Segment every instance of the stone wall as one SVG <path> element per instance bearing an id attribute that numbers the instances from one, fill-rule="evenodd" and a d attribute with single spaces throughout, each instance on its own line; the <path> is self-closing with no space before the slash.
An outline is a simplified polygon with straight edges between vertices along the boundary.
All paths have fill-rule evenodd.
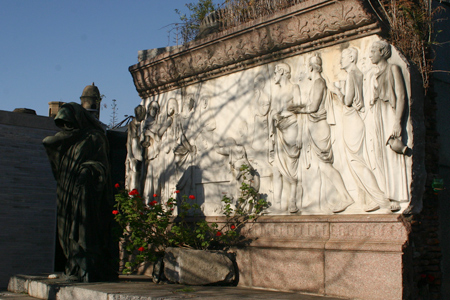
<path id="1" fill-rule="evenodd" d="M 54 134 L 57 130 L 52 118 L 4 111 L 0 111 L 0 180 L 2 184 L 0 220 L 1 231 L 0 236 L 0 287 L 6 287 L 10 276 L 16 274 L 33 274 L 53 271 L 56 227 L 56 186 L 42 141 L 44 137 Z"/>

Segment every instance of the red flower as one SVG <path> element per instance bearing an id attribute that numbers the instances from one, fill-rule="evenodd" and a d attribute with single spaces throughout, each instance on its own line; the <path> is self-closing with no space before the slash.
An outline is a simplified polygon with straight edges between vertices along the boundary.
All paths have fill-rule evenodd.
<path id="1" fill-rule="evenodd" d="M 130 197 L 131 196 L 134 196 L 139 195 L 139 194 L 137 190 L 138 189 L 133 189 L 133 190 L 129 192 Z"/>
<path id="2" fill-rule="evenodd" d="M 237 227 L 234 225 L 232 225 L 229 227 L 233 230 Z"/>
<path id="3" fill-rule="evenodd" d="M 219 230 L 216 234 L 217 237 L 221 236 L 222 234 Z"/>
<path id="4" fill-rule="evenodd" d="M 115 188 L 117 188 L 117 190 L 120 186 L 117 182 L 115 185 Z"/>
<path id="5" fill-rule="evenodd" d="M 189 199 L 194 200 L 195 198 L 195 196 L 194 195 L 190 195 L 189 198 Z"/>
<path id="6" fill-rule="evenodd" d="M 141 246 L 141 247 L 138 248 L 138 251 L 142 252 L 145 251 L 145 248 Z"/>
<path id="7" fill-rule="evenodd" d="M 178 194 L 179 193 L 181 192 L 178 190 L 177 189 L 174 193 Z"/>
<path id="8" fill-rule="evenodd" d="M 112 214 L 116 215 L 120 213 L 119 212 L 118 210 L 114 210 L 113 209 Z"/>
<path id="9" fill-rule="evenodd" d="M 158 194 L 153 194 L 154 199 L 155 198 L 158 197 Z"/>
<path id="10" fill-rule="evenodd" d="M 151 206 L 155 206 L 153 205 L 157 204 L 157 201 L 153 200 L 155 201 L 152 201 L 148 204 Z"/>

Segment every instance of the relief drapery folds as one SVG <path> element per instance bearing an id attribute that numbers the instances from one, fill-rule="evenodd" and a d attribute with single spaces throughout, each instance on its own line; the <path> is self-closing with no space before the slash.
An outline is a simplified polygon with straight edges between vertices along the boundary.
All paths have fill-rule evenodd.
<path id="1" fill-rule="evenodd" d="M 409 152 L 413 145 L 409 112 L 410 98 L 410 76 L 405 62 L 393 47 L 376 36 L 363 38 L 230 74 L 146 98 L 141 104 L 147 109 L 147 116 L 138 127 L 136 117 L 128 143 L 139 140 L 142 147 L 142 189 L 148 201 L 155 193 L 165 202 L 177 188 L 185 194 L 193 194 L 207 215 L 220 215 L 220 200 L 225 193 L 237 196 L 240 164 L 248 165 L 255 176 L 261 195 L 271 203 L 268 214 L 349 214 L 402 212 L 410 200 L 411 171 L 412 159 Z M 136 178 L 130 166 L 127 177 Z"/>

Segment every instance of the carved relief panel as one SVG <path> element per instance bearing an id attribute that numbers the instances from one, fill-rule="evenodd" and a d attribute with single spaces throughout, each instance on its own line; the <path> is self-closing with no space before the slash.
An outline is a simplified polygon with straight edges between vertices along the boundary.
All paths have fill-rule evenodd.
<path id="1" fill-rule="evenodd" d="M 141 188 L 148 202 L 156 192 L 165 202 L 177 189 L 186 194 L 194 194 L 206 215 L 221 215 L 221 196 L 238 197 L 240 180 L 239 167 L 246 164 L 253 172 L 252 179 L 262 196 L 272 204 L 266 214 L 347 214 L 400 213 L 407 208 L 411 199 L 413 138 L 410 113 L 411 97 L 410 76 L 407 65 L 395 48 L 374 35 L 281 60 L 219 77 L 147 98 L 142 103 L 147 112 L 141 126 L 142 161 Z M 136 178 L 130 170 L 128 177 Z"/>

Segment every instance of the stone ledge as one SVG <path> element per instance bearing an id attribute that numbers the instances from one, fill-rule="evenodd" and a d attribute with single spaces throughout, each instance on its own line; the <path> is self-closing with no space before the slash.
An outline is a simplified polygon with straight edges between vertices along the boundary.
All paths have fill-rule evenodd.
<path id="1" fill-rule="evenodd" d="M 210 79 L 302 53 L 313 51 L 328 46 L 382 31 L 373 16 L 367 10 L 364 1 L 358 0 L 337 1 L 327 0 L 309 0 L 272 15 L 242 25 L 197 42 L 191 43 L 172 52 L 162 54 L 152 59 L 139 62 L 129 68 L 134 80 L 136 88 L 141 97 L 144 98 L 184 86 Z"/>
<path id="2" fill-rule="evenodd" d="M 306 249 L 348 251 L 402 252 L 404 246 L 408 240 L 409 227 L 404 224 L 402 215 L 343 215 L 321 216 L 262 216 L 254 223 L 247 224 L 242 233 L 252 240 L 249 247 L 292 249 Z M 209 217 L 205 219 L 210 222 L 225 223 L 225 217 Z"/>
<path id="3" fill-rule="evenodd" d="M 319 223 L 323 222 L 338 223 L 370 223 L 374 222 L 397 223 L 402 222 L 402 216 L 398 214 L 393 214 L 351 215 L 344 215 L 291 215 L 289 216 L 283 215 L 265 216 L 265 215 L 258 217 L 258 223 Z M 210 222 L 218 222 L 222 223 L 225 222 L 225 217 L 219 216 L 213 216 L 211 217 L 206 217 L 206 220 Z"/>
<path id="4" fill-rule="evenodd" d="M 154 284 L 149 277 L 141 276 L 122 276 L 118 282 L 98 283 L 71 283 L 63 282 L 59 279 L 49 279 L 45 276 L 16 275 L 12 277 L 9 284 L 8 291 L 22 294 L 31 292 L 30 296 L 41 299 L 76 300 L 139 300 L 174 299 L 208 299 L 227 300 L 244 298 L 249 299 L 311 300 L 338 300 L 342 298 L 319 296 L 288 292 L 281 292 L 257 289 L 252 289 L 239 287 L 207 286 L 194 286 L 187 288 L 183 285 L 175 284 Z M 28 289 L 31 285 L 33 290 Z M 39 291 L 43 293 L 38 294 Z"/>

